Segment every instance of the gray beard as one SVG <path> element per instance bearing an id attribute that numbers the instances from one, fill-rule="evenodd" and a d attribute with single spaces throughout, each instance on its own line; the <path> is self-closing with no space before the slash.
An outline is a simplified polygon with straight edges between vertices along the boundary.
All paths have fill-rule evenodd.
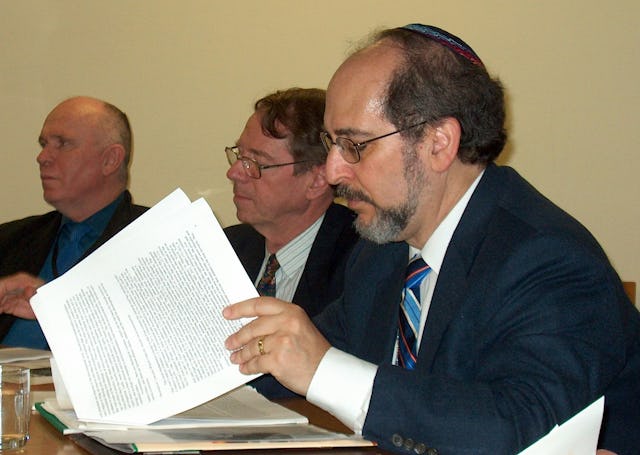
<path id="1" fill-rule="evenodd" d="M 360 221 L 358 216 L 353 224 L 360 236 L 378 244 L 382 244 L 402 240 L 401 235 L 406 228 L 410 220 L 416 212 L 419 200 L 419 195 L 423 188 L 428 183 L 424 174 L 422 164 L 415 151 L 404 149 L 403 154 L 403 166 L 407 191 L 407 196 L 404 201 L 393 207 L 383 208 L 373 202 L 369 197 L 358 190 L 342 185 L 337 186 L 337 195 L 346 199 L 359 199 L 372 205 L 375 209 L 375 216 L 368 225 Z"/>

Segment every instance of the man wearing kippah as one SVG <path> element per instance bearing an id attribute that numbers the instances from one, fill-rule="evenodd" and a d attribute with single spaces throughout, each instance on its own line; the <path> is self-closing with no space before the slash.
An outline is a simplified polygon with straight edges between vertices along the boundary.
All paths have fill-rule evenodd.
<path id="1" fill-rule="evenodd" d="M 243 373 L 270 372 L 280 383 L 341 419 L 349 427 L 388 450 L 409 454 L 516 454 L 604 395 L 606 408 L 598 447 L 623 455 L 640 454 L 640 314 L 626 297 L 621 282 L 598 243 L 584 227 L 540 194 L 513 169 L 494 164 L 506 141 L 504 99 L 501 83 L 490 76 L 477 54 L 461 39 L 437 27 L 413 24 L 380 32 L 370 44 L 351 55 L 335 73 L 328 87 L 322 139 L 328 149 L 327 178 L 357 214 L 356 227 L 365 240 L 356 245 L 346 269 L 344 294 L 311 322 L 296 305 L 265 297 L 236 304 L 224 309 L 225 318 L 257 317 L 226 340 L 232 359 Z"/>

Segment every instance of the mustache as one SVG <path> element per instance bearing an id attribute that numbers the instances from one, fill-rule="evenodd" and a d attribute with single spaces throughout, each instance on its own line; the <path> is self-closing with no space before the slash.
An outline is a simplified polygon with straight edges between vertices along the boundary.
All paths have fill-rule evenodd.
<path id="1" fill-rule="evenodd" d="M 362 192 L 345 185 L 341 184 L 336 187 L 336 195 L 343 198 L 348 200 L 353 199 L 361 200 L 370 204 L 375 205 L 375 204 L 371 198 Z"/>

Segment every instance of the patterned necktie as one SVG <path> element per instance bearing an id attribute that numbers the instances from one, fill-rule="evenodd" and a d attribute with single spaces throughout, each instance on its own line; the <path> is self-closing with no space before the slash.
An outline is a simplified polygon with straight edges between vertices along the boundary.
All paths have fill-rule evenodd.
<path id="1" fill-rule="evenodd" d="M 276 291 L 276 282 L 275 275 L 280 266 L 278 262 L 275 254 L 271 254 L 268 259 L 264 273 L 259 282 L 257 288 L 258 293 L 262 296 L 266 296 L 275 297 Z"/>
<path id="2" fill-rule="evenodd" d="M 89 232 L 90 228 L 86 225 L 72 222 L 68 222 L 63 225 L 60 231 L 54 247 L 54 254 L 52 260 L 52 268 L 54 277 L 60 276 L 78 262 L 85 252 L 81 242 L 83 237 Z"/>
<path id="3" fill-rule="evenodd" d="M 417 341 L 420 324 L 421 312 L 420 289 L 420 285 L 431 269 L 418 254 L 412 258 L 407 268 L 402 302 L 400 306 L 399 317 L 398 340 L 398 365 L 411 370 L 415 368 L 417 357 L 417 351 L 418 345 Z"/>

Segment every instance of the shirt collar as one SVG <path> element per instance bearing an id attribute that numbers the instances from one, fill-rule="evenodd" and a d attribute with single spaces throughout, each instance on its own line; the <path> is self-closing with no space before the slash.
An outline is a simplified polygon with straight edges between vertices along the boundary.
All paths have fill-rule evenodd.
<path id="1" fill-rule="evenodd" d="M 276 252 L 276 256 L 282 272 L 287 275 L 291 275 L 297 270 L 304 266 L 316 236 L 324 219 L 325 215 L 324 212 L 314 223 L 284 246 Z M 265 248 L 265 259 L 263 267 L 270 254 Z"/>
<path id="2" fill-rule="evenodd" d="M 124 198 L 124 191 L 112 202 L 88 218 L 78 223 L 75 222 L 63 215 L 60 227 L 66 224 L 73 223 L 84 225 L 86 227 L 93 233 L 102 233 L 111 219 L 117 207 Z"/>
<path id="3" fill-rule="evenodd" d="M 410 246 L 410 257 L 420 252 L 422 257 L 435 273 L 439 274 L 448 246 L 470 199 L 484 173 L 484 169 L 474 181 L 453 208 L 435 230 L 421 250 Z"/>

